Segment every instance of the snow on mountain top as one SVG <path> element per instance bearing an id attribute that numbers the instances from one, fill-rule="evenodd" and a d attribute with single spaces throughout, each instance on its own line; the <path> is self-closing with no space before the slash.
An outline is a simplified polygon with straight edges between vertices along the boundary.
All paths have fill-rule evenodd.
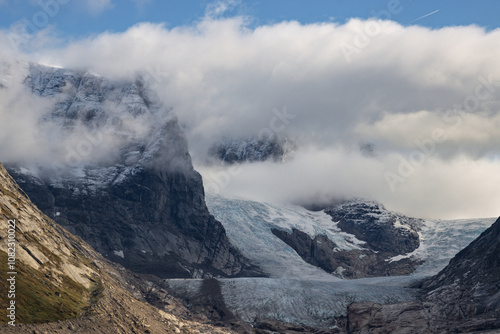
<path id="1" fill-rule="evenodd" d="M 51 67 L 40 64 L 0 64 L 0 82 L 11 80 L 12 73 L 25 77 L 20 82 L 32 93 L 47 102 L 48 108 L 33 111 L 33 117 L 39 117 L 36 136 L 47 142 L 41 155 L 43 161 L 28 161 L 31 171 L 21 170 L 17 172 L 30 176 L 40 175 L 39 169 L 45 170 L 44 175 L 51 177 L 53 186 L 63 187 L 66 179 L 81 180 L 82 185 L 80 191 L 93 191 L 112 182 L 118 182 L 131 173 L 140 165 L 153 164 L 155 159 L 159 159 L 165 167 L 175 164 L 179 168 L 187 166 L 192 170 L 190 158 L 184 154 L 187 146 L 182 135 L 170 110 L 162 105 L 159 98 L 141 78 L 120 81 L 107 79 L 88 71 Z M 170 162 L 160 159 L 166 155 L 178 157 Z M 178 155 L 176 150 L 183 150 Z"/>

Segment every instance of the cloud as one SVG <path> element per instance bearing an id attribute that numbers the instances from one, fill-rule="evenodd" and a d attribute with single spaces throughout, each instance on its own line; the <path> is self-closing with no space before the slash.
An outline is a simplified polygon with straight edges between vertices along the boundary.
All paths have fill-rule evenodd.
<path id="1" fill-rule="evenodd" d="M 417 26 L 406 27 L 390 21 L 352 19 L 344 24 L 330 23 L 302 24 L 291 21 L 250 28 L 243 17 L 217 18 L 232 2 L 217 2 L 211 15 L 194 25 L 169 29 L 162 25 L 146 23 L 137 25 L 122 33 L 107 33 L 70 43 L 62 48 L 41 48 L 30 56 L 33 60 L 73 68 L 87 68 L 111 78 L 130 78 L 141 72 L 157 90 L 165 105 L 172 107 L 185 129 L 197 169 L 212 172 L 204 164 L 207 148 L 223 138 L 258 135 L 264 130 L 273 128 L 281 135 L 293 138 L 299 148 L 295 158 L 286 164 L 255 164 L 244 166 L 239 178 L 234 177 L 227 189 L 233 194 L 247 194 L 257 199 L 272 194 L 272 199 L 299 200 L 301 195 L 336 196 L 366 195 L 382 201 L 389 207 L 417 216 L 438 217 L 467 216 L 492 216 L 500 214 L 492 203 L 500 199 L 490 188 L 496 177 L 489 174 L 481 178 L 479 173 L 491 173 L 497 167 L 500 99 L 500 30 L 487 31 L 475 26 L 429 29 Z M 398 170 L 402 158 L 416 164 L 411 176 L 401 176 Z M 388 185 L 386 171 L 400 177 L 394 190 Z M 369 156 L 359 153 L 359 147 L 368 144 L 376 149 Z M 284 122 L 276 114 L 285 111 L 292 116 Z"/>
<path id="2" fill-rule="evenodd" d="M 221 16 L 225 13 L 234 8 L 241 3 L 241 0 L 220 0 L 212 2 L 206 8 L 205 14 L 206 18 L 211 19 L 217 18 Z"/>
<path id="3" fill-rule="evenodd" d="M 273 202 L 279 201 L 303 204 L 320 203 L 331 203 L 333 199 L 359 197 L 377 200 L 385 204 L 388 209 L 398 211 L 414 217 L 451 219 L 498 216 L 500 212 L 498 205 L 497 187 L 500 181 L 500 175 L 497 171 L 500 167 L 500 159 L 471 160 L 465 157 L 458 157 L 446 160 L 433 156 L 428 158 L 423 169 L 415 167 L 408 177 L 403 177 L 402 182 L 397 184 L 396 191 L 392 191 L 384 175 L 388 171 L 398 173 L 401 156 L 393 153 L 379 155 L 375 158 L 365 156 L 360 151 L 349 151 L 343 148 L 318 149 L 311 146 L 296 153 L 294 159 L 285 164 L 268 162 L 249 164 L 227 168 L 200 166 L 199 170 L 203 177 L 207 191 L 226 196 Z"/>
<path id="4" fill-rule="evenodd" d="M 39 123 L 40 116 L 50 112 L 53 106 L 53 102 L 31 94 L 27 90 L 21 83 L 27 74 L 28 69 L 25 64 L 13 62 L 13 63 L 2 62 L 0 66 L 0 82 L 2 87 L 0 90 L 0 141 L 2 149 L 1 155 L 3 162 L 14 161 L 24 161 L 30 163 L 51 156 L 50 152 L 54 148 L 49 139 L 44 133 Z"/>
<path id="5" fill-rule="evenodd" d="M 111 9 L 113 6 L 112 0 L 86 0 L 86 4 L 88 9 L 91 14 L 99 14 L 106 10 Z"/>

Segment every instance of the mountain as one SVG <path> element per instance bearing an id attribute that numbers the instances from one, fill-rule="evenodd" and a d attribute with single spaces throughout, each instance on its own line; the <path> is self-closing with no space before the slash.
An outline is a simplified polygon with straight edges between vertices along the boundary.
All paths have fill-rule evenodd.
<path id="1" fill-rule="evenodd" d="M 57 150 L 59 142 L 66 143 L 57 157 L 63 157 L 51 164 L 20 161 L 5 164 L 10 173 L 37 206 L 51 218 L 69 231 L 81 237 L 107 258 L 123 265 L 133 271 L 152 274 L 162 277 L 200 277 L 254 275 L 260 273 L 230 244 L 223 227 L 209 212 L 204 202 L 204 191 L 201 177 L 193 168 L 185 137 L 175 118 L 141 78 L 134 81 L 110 80 L 89 72 L 30 64 L 25 66 L 24 87 L 52 105 L 49 111 L 39 116 L 39 127 L 51 129 L 44 136 L 50 139 L 51 148 Z"/>
<path id="2" fill-rule="evenodd" d="M 424 291 L 418 301 L 387 305 L 369 303 L 353 304 L 349 306 L 349 330 L 353 333 L 370 333 L 379 332 L 382 327 L 386 332 L 401 333 L 498 333 L 500 328 L 500 217 L 495 223 L 461 251 L 452 258 L 447 266 L 437 274 L 425 280 L 418 285 Z"/>
<path id="3" fill-rule="evenodd" d="M 318 211 L 312 211 L 297 206 L 255 202 L 228 198 L 207 194 L 207 202 L 211 211 L 224 226 L 232 243 L 271 277 L 297 276 L 302 277 L 310 276 L 321 277 L 327 273 L 343 278 L 355 278 L 402 275 L 411 274 L 423 260 L 410 255 L 420 246 L 419 232 L 424 225 L 423 220 L 407 217 L 387 210 L 379 203 L 358 199 L 343 202 Z M 318 268 L 321 273 L 315 273 L 314 267 Z"/>
<path id="4" fill-rule="evenodd" d="M 337 228 L 344 232 L 352 235 L 364 243 L 362 249 L 356 250 L 342 250 L 334 243 L 323 235 L 316 235 L 313 240 L 304 233 L 295 229 L 290 233 L 274 230 L 273 233 L 297 251 L 305 261 L 320 267 L 330 272 L 335 272 L 343 277 L 352 278 L 403 275 L 412 273 L 421 262 L 417 259 L 406 255 L 416 250 L 420 246 L 419 233 L 420 229 L 423 224 L 423 220 L 407 217 L 400 214 L 388 211 L 383 205 L 377 202 L 358 199 L 352 199 L 327 208 L 323 211 L 331 217 Z"/>
<path id="5" fill-rule="evenodd" d="M 19 319 L 25 322 L 62 321 L 40 325 L 23 325 L 17 331 L 84 332 L 156 332 L 186 331 L 217 332 L 214 328 L 190 320 L 230 327 L 240 332 L 257 333 L 277 332 L 428 333 L 491 331 L 498 328 L 498 221 L 463 251 L 459 252 L 491 224 L 491 220 L 433 221 L 413 218 L 389 211 L 381 203 L 358 199 L 307 208 L 279 203 L 264 203 L 205 194 L 201 176 L 194 170 L 183 131 L 172 113 L 141 77 L 131 81 L 105 78 L 90 72 L 27 64 L 21 66 L 22 70 L 4 69 L 0 66 L 0 91 L 12 89 L 12 81 L 22 82 L 22 93 L 35 98 L 36 137 L 41 143 L 21 159 L 12 159 L 6 166 L 23 191 L 0 168 L 3 220 L 18 220 L 19 288 Z M 287 156 L 282 144 L 251 138 L 228 140 L 213 153 L 226 164 L 282 159 Z M 28 201 L 27 196 L 47 215 L 43 214 Z M 5 265 L 9 260 L 9 254 L 1 253 Z M 7 250 L 8 236 L 0 239 Z M 253 325 L 241 324 L 239 318 Z"/>
<path id="6" fill-rule="evenodd" d="M 251 162 L 260 162 L 268 160 L 277 161 L 284 161 L 290 157 L 293 153 L 295 146 L 289 139 L 276 136 L 269 138 L 260 138 L 256 137 L 227 139 L 220 142 L 211 147 L 209 151 L 209 154 L 219 160 L 228 164 Z"/>
<path id="7" fill-rule="evenodd" d="M 333 218 L 323 210 L 312 211 L 300 206 L 280 203 L 269 203 L 224 197 L 208 193 L 206 199 L 208 208 L 224 226 L 230 240 L 240 251 L 267 274 L 269 278 L 222 278 L 216 280 L 221 287 L 211 290 L 218 298 L 212 297 L 225 305 L 225 309 L 256 327 L 276 328 L 277 333 L 284 329 L 273 322 L 290 323 L 306 332 L 311 332 L 306 326 L 319 328 L 323 331 L 335 333 L 347 330 L 347 320 L 355 321 L 354 307 L 358 305 L 390 305 L 396 303 L 417 303 L 423 290 L 413 287 L 416 283 L 441 271 L 454 256 L 471 242 L 493 223 L 494 219 L 440 220 L 426 220 L 410 218 L 387 210 L 379 203 L 358 199 L 330 206 L 331 211 L 349 213 L 346 218 L 358 218 L 358 224 L 367 223 L 376 216 L 372 223 L 383 225 L 385 229 L 407 230 L 399 225 L 407 226 L 413 231 L 418 229 L 419 247 L 410 253 L 389 258 L 381 267 L 390 268 L 392 262 L 400 262 L 407 258 L 417 264 L 414 271 L 404 276 L 368 276 L 364 266 L 345 268 L 359 274 L 364 274 L 366 278 L 348 279 L 347 275 L 325 269 L 306 261 L 301 254 L 274 234 L 276 230 L 292 235 L 297 230 L 309 239 L 337 245 L 333 252 L 339 261 L 348 253 L 353 259 L 356 251 L 358 255 L 384 253 L 370 249 L 369 245 L 352 234 L 342 231 L 338 225 L 339 220 Z M 185 298 L 185 305 L 190 306 L 199 302 L 203 289 L 203 280 L 166 280 L 165 289 L 175 296 Z M 401 241 L 408 232 L 401 231 Z"/>
<path id="8" fill-rule="evenodd" d="M 1 269 L 0 276 L 2 291 L 0 299 L 2 305 L 10 317 L 3 316 L 0 325 L 0 332 L 17 333 L 118 333 L 179 333 L 183 331 L 193 333 L 227 333 L 232 332 L 187 320 L 158 309 L 145 302 L 140 293 L 129 284 L 129 278 L 123 275 L 126 271 L 106 260 L 80 238 L 72 235 L 50 219 L 31 203 L 29 199 L 0 163 L 0 246 Z"/>

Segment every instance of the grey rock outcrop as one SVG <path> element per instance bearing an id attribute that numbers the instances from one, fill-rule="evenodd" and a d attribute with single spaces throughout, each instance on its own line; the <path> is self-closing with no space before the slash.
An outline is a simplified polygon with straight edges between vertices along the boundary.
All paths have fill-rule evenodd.
<path id="1" fill-rule="evenodd" d="M 376 252 L 366 249 L 345 251 L 347 250 L 340 250 L 326 235 L 319 235 L 313 238 L 305 233 L 295 229 L 290 233 L 281 230 L 273 229 L 272 233 L 282 240 L 296 251 L 301 256 L 304 261 L 321 268 L 327 272 L 335 274 L 344 278 L 350 279 L 368 277 L 393 276 L 406 275 L 412 273 L 421 262 L 412 258 L 405 258 L 398 261 L 386 261 L 395 254 L 394 253 L 382 252 Z"/>
<path id="2" fill-rule="evenodd" d="M 420 287 L 428 291 L 423 302 L 429 308 L 434 320 L 434 326 L 437 331 L 446 329 L 451 326 L 457 330 L 463 332 L 495 329 L 500 330 L 500 218 L 495 223 L 468 246 L 457 254 L 441 272 L 422 283 Z"/>
<path id="3" fill-rule="evenodd" d="M 427 317 L 426 311 L 422 304 L 418 302 L 411 302 L 389 305 L 383 305 L 366 302 L 353 304 L 348 309 L 348 333 L 365 334 L 388 334 L 392 333 L 403 334 L 423 334 L 430 333 L 429 321 Z"/>

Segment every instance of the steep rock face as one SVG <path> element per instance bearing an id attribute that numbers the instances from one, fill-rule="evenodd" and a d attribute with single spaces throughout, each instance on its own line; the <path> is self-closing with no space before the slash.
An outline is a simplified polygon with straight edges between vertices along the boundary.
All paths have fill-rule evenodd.
<path id="1" fill-rule="evenodd" d="M 498 333 L 500 325 L 500 218 L 495 223 L 468 246 L 456 255 L 440 273 L 420 283 L 419 287 L 424 290 L 420 301 L 413 303 L 403 303 L 390 305 L 364 304 L 352 304 L 349 308 L 349 327 L 352 333 L 410 333 L 415 328 L 420 328 L 425 333 Z M 409 322 L 407 317 L 393 316 L 410 313 L 413 320 Z"/>
<path id="2" fill-rule="evenodd" d="M 446 328 L 451 323 L 460 330 L 465 331 L 495 329 L 500 329 L 500 218 L 468 246 L 457 254 L 441 272 L 422 283 L 421 287 L 428 291 L 425 297 L 424 302 L 430 309 L 435 319 L 435 327 L 439 329 Z"/>
<path id="3" fill-rule="evenodd" d="M 54 107 L 50 113 L 42 116 L 42 124 L 49 124 L 61 132 L 62 140 L 68 141 L 62 161 L 56 161 L 50 166 L 31 166 L 28 171 L 22 163 L 8 164 L 9 171 L 40 209 L 68 230 L 80 236 L 106 257 L 136 271 L 151 273 L 164 277 L 234 276 L 254 273 L 252 268 L 236 249 L 231 246 L 222 225 L 211 216 L 205 205 L 201 176 L 193 169 L 186 142 L 178 123 L 161 104 L 158 99 L 140 79 L 133 82 L 111 81 L 91 73 L 31 65 L 24 83 L 33 93 L 53 101 Z M 77 131 L 83 132 L 87 135 L 69 142 Z M 115 143 L 108 149 L 109 141 Z"/>
<path id="4" fill-rule="evenodd" d="M 348 324 L 347 329 L 350 334 L 387 334 L 391 333 L 398 334 L 424 334 L 431 333 L 429 322 L 425 309 L 421 303 L 417 302 L 411 302 L 389 305 L 383 305 L 367 302 L 363 303 L 358 303 L 350 305 L 348 309 Z"/>
<path id="5" fill-rule="evenodd" d="M 34 206 L 29 201 L 1 164 L 0 165 L 0 254 L 2 262 L 2 269 L 0 273 L 3 293 L 0 297 L 3 306 L 14 301 L 17 311 L 17 322 L 38 322 L 59 320 L 79 316 L 89 305 L 90 293 L 99 284 L 98 268 L 95 263 L 89 263 L 86 259 L 92 255 L 92 250 L 51 221 Z M 13 297 L 8 298 L 6 291 L 12 291 Z M 15 277 L 11 283 L 6 280 L 11 277 Z M 8 319 L 4 315 L 2 323 Z"/>
<path id="6" fill-rule="evenodd" d="M 495 223 L 464 249 L 458 253 L 442 271 L 435 276 L 423 282 L 422 287 L 431 290 L 440 287 L 454 284 L 458 284 L 464 287 L 472 287 L 478 284 L 491 287 L 499 283 L 500 275 L 500 218 Z M 500 304 L 491 304 L 493 308 L 500 307 Z M 484 287 L 478 290 L 485 292 Z M 476 287 L 476 291 L 480 287 Z"/>
<path id="7" fill-rule="evenodd" d="M 179 333 L 183 330 L 192 333 L 231 333 L 232 331 L 214 328 L 209 325 L 197 323 L 157 309 L 142 300 L 142 296 L 127 283 L 128 278 L 121 274 L 132 275 L 123 269 L 107 261 L 80 238 L 73 235 L 47 217 L 34 205 L 33 205 L 0 163 L 0 255 L 2 266 L 0 273 L 2 292 L 15 291 L 15 297 L 9 297 L 7 293 L 1 293 L 0 300 L 2 305 L 15 303 L 15 319 L 3 316 L 0 322 L 0 332 L 5 333 L 127 333 Z M 16 257 L 11 267 L 5 268 L 9 257 Z M 15 278 L 15 283 L 7 280 L 7 276 Z M 12 321 L 15 326 L 6 323 Z"/>

